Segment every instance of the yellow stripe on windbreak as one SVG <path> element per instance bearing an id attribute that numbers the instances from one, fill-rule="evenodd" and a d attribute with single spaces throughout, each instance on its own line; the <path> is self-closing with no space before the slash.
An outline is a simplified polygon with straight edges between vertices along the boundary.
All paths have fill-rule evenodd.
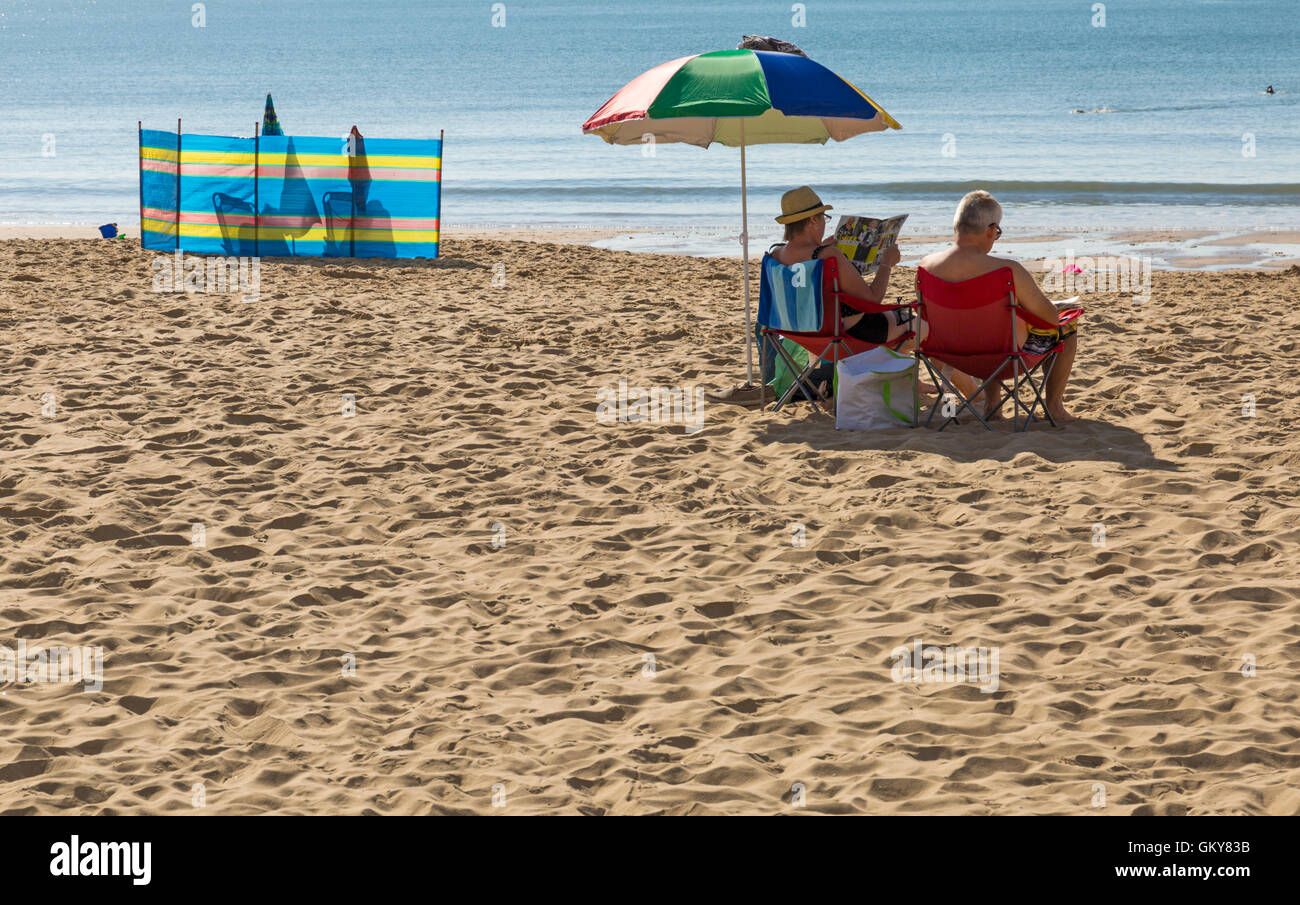
<path id="1" fill-rule="evenodd" d="M 142 222 L 142 231 L 161 233 L 174 236 L 176 232 L 176 224 L 172 221 L 166 221 L 149 218 L 145 218 Z"/>
<path id="2" fill-rule="evenodd" d="M 440 157 L 423 155 L 381 155 L 369 154 L 359 159 L 369 166 L 376 167 L 440 168 L 441 162 Z M 294 154 L 297 163 L 304 166 L 332 166 L 347 165 L 350 159 L 346 154 Z M 273 154 L 261 153 L 260 162 L 267 165 L 276 166 L 286 165 L 288 155 L 280 153 Z"/>
<path id="3" fill-rule="evenodd" d="M 169 148 L 145 146 L 141 148 L 141 154 L 144 159 L 158 160 L 175 163 L 177 153 L 175 147 Z"/>

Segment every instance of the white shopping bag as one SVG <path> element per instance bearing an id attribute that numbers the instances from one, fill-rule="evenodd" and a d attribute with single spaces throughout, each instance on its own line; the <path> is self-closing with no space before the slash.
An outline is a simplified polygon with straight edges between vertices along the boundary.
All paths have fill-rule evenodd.
<path id="1" fill-rule="evenodd" d="M 916 361 L 912 356 L 900 354 L 881 346 L 840 361 L 837 365 L 836 429 L 881 429 L 908 426 L 912 423 L 915 403 L 914 384 Z"/>

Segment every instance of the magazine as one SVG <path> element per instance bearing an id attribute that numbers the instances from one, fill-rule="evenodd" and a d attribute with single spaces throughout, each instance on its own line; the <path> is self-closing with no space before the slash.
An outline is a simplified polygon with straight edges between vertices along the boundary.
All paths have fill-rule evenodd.
<path id="1" fill-rule="evenodd" d="M 835 245 L 855 266 L 863 276 L 873 275 L 878 268 L 881 251 L 896 243 L 899 232 L 908 214 L 884 219 L 842 215 L 835 231 Z"/>

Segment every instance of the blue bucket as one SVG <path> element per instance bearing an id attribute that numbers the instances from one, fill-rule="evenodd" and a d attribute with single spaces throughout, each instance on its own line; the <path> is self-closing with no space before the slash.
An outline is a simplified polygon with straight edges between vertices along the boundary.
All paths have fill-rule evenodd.
<path id="1" fill-rule="evenodd" d="M 113 238 L 117 236 L 118 232 L 116 224 L 106 224 L 98 227 L 99 230 L 103 238 Z"/>

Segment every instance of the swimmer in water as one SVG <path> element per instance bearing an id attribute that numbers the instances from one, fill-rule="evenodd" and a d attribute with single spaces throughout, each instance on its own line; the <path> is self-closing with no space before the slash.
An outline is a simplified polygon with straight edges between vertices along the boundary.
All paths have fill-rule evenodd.
<path id="1" fill-rule="evenodd" d="M 1264 93 L 1271 95 L 1275 94 L 1275 91 L 1272 85 L 1269 85 Z"/>

